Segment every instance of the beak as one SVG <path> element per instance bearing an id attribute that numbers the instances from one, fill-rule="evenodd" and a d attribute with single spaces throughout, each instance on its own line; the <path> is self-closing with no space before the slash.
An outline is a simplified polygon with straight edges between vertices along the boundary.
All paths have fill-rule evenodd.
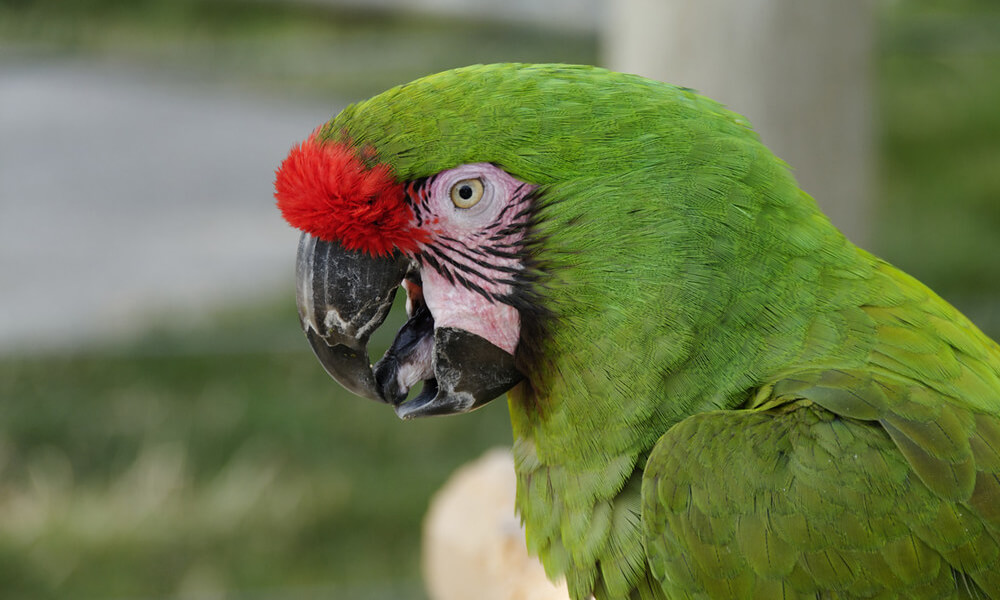
<path id="1" fill-rule="evenodd" d="M 316 355 L 328 373 L 343 386 L 357 395 L 393 404 L 398 417 L 404 418 L 468 412 L 503 394 L 524 378 L 514 365 L 514 356 L 478 335 L 452 327 L 435 328 L 433 317 L 420 295 L 419 276 L 411 268 L 411 261 L 397 252 L 390 257 L 374 258 L 366 254 L 347 250 L 338 243 L 324 241 L 303 233 L 299 245 L 296 271 L 298 308 L 302 327 Z M 409 319 L 400 330 L 386 354 L 374 367 L 370 366 L 367 348 L 368 338 L 385 320 L 397 290 L 405 277 L 410 293 L 408 305 Z M 406 402 L 411 385 L 423 380 L 422 393 Z"/>
<path id="2" fill-rule="evenodd" d="M 516 369 L 512 355 L 479 336 L 458 328 L 442 327 L 433 330 L 433 377 L 425 380 L 420 395 L 405 403 L 407 392 L 399 393 L 397 384 L 399 369 L 406 367 L 400 355 L 393 352 L 396 342 L 375 367 L 375 379 L 384 384 L 384 396 L 394 404 L 397 416 L 406 420 L 417 417 L 468 412 L 503 394 L 523 379 L 523 375 Z"/>
<path id="3" fill-rule="evenodd" d="M 300 322 L 315 354 L 327 372 L 349 391 L 366 398 L 383 401 L 375 384 L 366 346 L 371 335 L 384 321 L 391 307 L 396 291 L 408 268 L 408 260 L 397 253 L 389 257 L 375 258 L 363 253 L 346 250 L 338 243 L 327 242 L 303 233 L 298 246 L 296 270 L 297 290 L 296 297 Z"/>

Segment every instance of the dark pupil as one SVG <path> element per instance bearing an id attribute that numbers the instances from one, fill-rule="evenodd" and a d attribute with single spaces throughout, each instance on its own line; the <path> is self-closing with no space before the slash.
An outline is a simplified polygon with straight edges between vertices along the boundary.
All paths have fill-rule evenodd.
<path id="1" fill-rule="evenodd" d="M 459 196 L 466 201 L 472 197 L 473 193 L 471 186 L 467 185 L 462 185 L 458 191 Z"/>

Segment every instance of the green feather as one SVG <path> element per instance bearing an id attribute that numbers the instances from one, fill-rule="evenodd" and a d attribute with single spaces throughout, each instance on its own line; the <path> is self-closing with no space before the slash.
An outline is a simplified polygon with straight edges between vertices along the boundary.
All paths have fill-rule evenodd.
<path id="1" fill-rule="evenodd" d="M 924 285 L 848 242 L 798 187 L 785 164 L 764 147 L 744 119 L 687 89 L 590 67 L 504 64 L 469 67 L 430 76 L 349 107 L 323 127 L 322 136 L 351 143 L 392 168 L 399 180 L 415 180 L 464 163 L 493 162 L 522 180 L 540 185 L 525 260 L 546 318 L 527 316 L 516 360 L 528 379 L 509 393 L 518 484 L 517 505 L 526 526 L 528 543 L 552 575 L 565 574 L 574 599 L 757 598 L 1000 598 L 1000 347 Z"/>

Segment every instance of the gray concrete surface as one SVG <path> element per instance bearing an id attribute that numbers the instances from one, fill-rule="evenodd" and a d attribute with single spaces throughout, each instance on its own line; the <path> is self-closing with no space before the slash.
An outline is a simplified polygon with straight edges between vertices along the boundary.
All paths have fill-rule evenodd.
<path id="1" fill-rule="evenodd" d="M 285 288 L 291 296 L 297 234 L 281 220 L 272 199 L 273 172 L 292 144 L 343 107 L 339 104 L 307 103 L 274 96 L 267 98 L 220 85 L 114 65 L 51 59 L 0 63 L 0 353 L 49 351 L 120 338 L 147 326 L 152 319 L 180 324 L 207 312 L 278 295 Z"/>

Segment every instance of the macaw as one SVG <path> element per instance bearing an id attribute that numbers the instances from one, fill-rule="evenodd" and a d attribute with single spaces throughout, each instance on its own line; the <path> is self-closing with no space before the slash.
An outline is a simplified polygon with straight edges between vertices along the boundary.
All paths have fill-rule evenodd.
<path id="1" fill-rule="evenodd" d="M 297 258 L 297 302 L 302 326 L 319 361 L 338 382 L 359 395 L 390 404 L 401 418 L 467 412 L 506 394 L 512 427 L 519 511 L 530 547 L 552 576 L 564 575 L 574 600 L 702 598 L 1000 598 L 1000 346 L 919 281 L 849 242 L 798 186 L 786 165 L 766 148 L 744 118 L 686 88 L 587 66 L 499 64 L 471 66 L 428 76 L 348 107 L 293 148 L 276 173 L 275 200 L 286 221 L 302 231 Z M 385 355 L 371 366 L 366 343 L 385 318 L 398 287 L 405 291 L 408 318 Z"/>

